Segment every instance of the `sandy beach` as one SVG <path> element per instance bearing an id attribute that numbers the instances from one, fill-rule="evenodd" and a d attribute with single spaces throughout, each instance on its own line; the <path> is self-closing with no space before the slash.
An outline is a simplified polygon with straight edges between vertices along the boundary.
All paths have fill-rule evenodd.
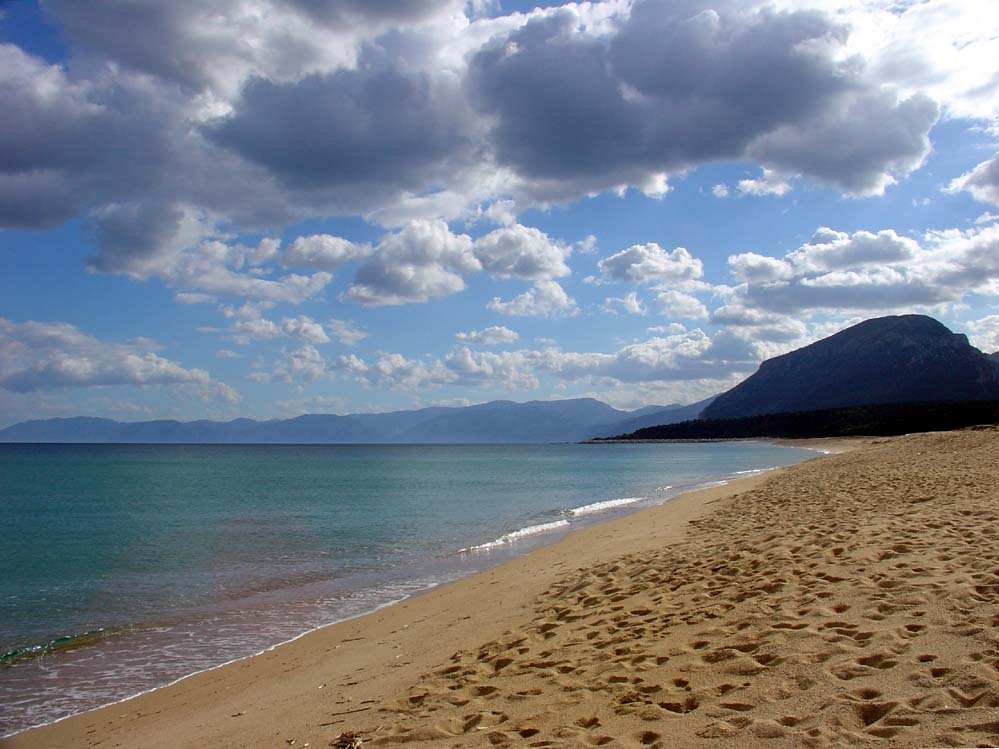
<path id="1" fill-rule="evenodd" d="M 982 430 L 814 445 L 847 451 L 676 498 L 667 504 L 580 531 L 522 558 L 360 618 L 327 627 L 264 654 L 191 677 L 152 693 L 9 738 L 2 747 L 326 747 L 343 733 L 355 733 L 368 746 L 650 746 L 654 747 L 991 746 L 999 743 L 999 431 Z"/>

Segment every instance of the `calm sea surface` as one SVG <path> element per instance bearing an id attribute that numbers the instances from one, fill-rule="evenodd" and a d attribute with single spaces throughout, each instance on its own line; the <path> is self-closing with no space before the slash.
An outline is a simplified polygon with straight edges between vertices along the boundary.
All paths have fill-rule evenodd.
<path id="1" fill-rule="evenodd" d="M 350 446 L 0 445 L 0 731 L 3 735 L 130 696 L 198 671 L 265 649 L 321 625 L 353 616 L 508 559 L 575 528 L 661 502 L 682 491 L 752 471 L 797 462 L 815 453 L 758 443 L 707 444 L 452 446 L 374 445 Z"/>

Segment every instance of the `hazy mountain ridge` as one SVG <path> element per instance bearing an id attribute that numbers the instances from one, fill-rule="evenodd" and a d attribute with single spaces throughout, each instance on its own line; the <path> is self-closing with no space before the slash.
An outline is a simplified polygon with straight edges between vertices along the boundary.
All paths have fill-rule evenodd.
<path id="1" fill-rule="evenodd" d="M 672 423 L 695 417 L 705 402 L 688 406 L 649 406 L 633 411 L 621 411 L 591 397 L 554 401 L 533 401 L 525 403 L 497 401 L 465 407 L 432 407 L 424 409 L 373 414 L 307 414 L 284 420 L 257 421 L 243 418 L 225 422 L 202 420 L 187 422 L 164 420 L 128 423 L 103 418 L 81 417 L 26 421 L 0 430 L 0 442 L 171 443 L 340 443 L 567 442 L 614 434 L 652 424 Z"/>
<path id="2" fill-rule="evenodd" d="M 730 419 L 771 414 L 823 410 L 863 405 L 919 402 L 999 400 L 999 362 L 970 345 L 965 335 L 954 333 L 937 320 L 922 314 L 884 317 L 867 320 L 803 348 L 763 362 L 757 372 L 735 387 L 719 396 L 701 414 L 701 419 Z"/>

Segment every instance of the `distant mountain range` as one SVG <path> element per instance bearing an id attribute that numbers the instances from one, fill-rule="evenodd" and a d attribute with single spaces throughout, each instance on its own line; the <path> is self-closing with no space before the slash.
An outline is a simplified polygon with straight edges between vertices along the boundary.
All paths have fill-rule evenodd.
<path id="1" fill-rule="evenodd" d="M 77 418 L 28 421 L 0 430 L 0 442 L 253 443 L 519 443 L 568 442 L 632 433 L 645 428 L 694 420 L 730 420 L 774 414 L 813 412 L 869 405 L 963 402 L 999 400 L 999 352 L 987 356 L 930 316 L 906 315 L 870 319 L 805 347 L 762 363 L 757 372 L 724 394 L 691 405 L 649 406 L 633 411 L 621 411 L 593 398 L 526 402 L 496 401 L 468 407 L 438 407 L 388 413 L 339 415 L 310 414 L 284 420 L 260 421 L 249 420 L 180 422 L 167 420 L 127 423 L 98 418 Z"/>
<path id="2" fill-rule="evenodd" d="M 823 410 L 863 405 L 929 402 L 999 400 L 999 355 L 987 355 L 970 345 L 965 335 L 954 333 L 935 319 L 920 314 L 877 318 L 865 321 L 803 348 L 763 362 L 757 372 L 735 387 L 718 397 L 702 411 L 699 418 L 707 420 L 732 419 L 770 414 Z"/>
<path id="3" fill-rule="evenodd" d="M 438 407 L 388 413 L 343 415 L 311 414 L 283 420 L 260 421 L 241 419 L 225 422 L 203 420 L 188 422 L 165 420 L 127 423 L 101 418 L 80 417 L 28 421 L 0 430 L 0 442 L 135 443 L 514 443 L 571 442 L 626 432 L 652 425 L 674 423 L 695 418 L 711 399 L 690 405 L 649 406 L 633 411 L 620 411 L 594 398 L 519 403 L 498 401 L 467 407 Z"/>

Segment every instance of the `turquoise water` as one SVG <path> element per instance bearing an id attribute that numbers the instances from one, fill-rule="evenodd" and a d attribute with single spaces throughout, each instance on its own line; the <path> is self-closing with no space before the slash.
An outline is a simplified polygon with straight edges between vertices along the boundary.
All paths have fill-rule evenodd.
<path id="1" fill-rule="evenodd" d="M 383 445 L 348 446 L 0 445 L 0 652 L 0 736 L 129 696 L 203 669 L 257 652 L 310 629 L 360 613 L 510 558 L 576 527 L 664 501 L 680 491 L 750 471 L 797 462 L 814 453 L 759 443 L 712 444 L 451 446 Z"/>

